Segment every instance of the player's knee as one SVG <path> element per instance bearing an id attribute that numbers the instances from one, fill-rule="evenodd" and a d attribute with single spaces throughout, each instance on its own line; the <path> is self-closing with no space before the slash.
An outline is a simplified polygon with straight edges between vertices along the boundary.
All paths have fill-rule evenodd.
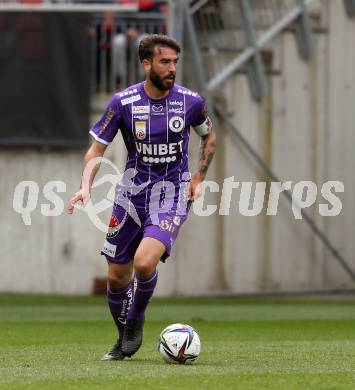
<path id="1" fill-rule="evenodd" d="M 112 288 L 117 289 L 122 288 L 128 285 L 131 279 L 131 277 L 130 275 L 122 274 L 117 274 L 109 273 L 108 278 L 108 283 L 111 289 Z"/>
<path id="2" fill-rule="evenodd" d="M 136 255 L 134 261 L 134 267 L 135 273 L 138 277 L 139 278 L 148 278 L 154 271 L 156 267 L 156 260 L 152 256 L 146 255 L 144 257 L 140 255 Z"/>

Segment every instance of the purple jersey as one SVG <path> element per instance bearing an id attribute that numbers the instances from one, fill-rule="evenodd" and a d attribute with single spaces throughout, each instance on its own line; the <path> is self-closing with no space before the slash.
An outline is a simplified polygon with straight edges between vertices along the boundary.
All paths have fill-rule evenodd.
<path id="1" fill-rule="evenodd" d="M 178 202 L 178 192 L 182 183 L 189 181 L 188 154 L 188 145 L 191 126 L 195 128 L 196 132 L 202 136 L 210 132 L 211 124 L 206 111 L 204 99 L 195 92 L 178 85 L 174 85 L 165 98 L 157 100 L 150 98 L 144 90 L 144 81 L 114 95 L 101 118 L 90 130 L 90 134 L 98 141 L 107 145 L 113 140 L 120 128 L 128 153 L 125 170 L 132 168 L 137 172 L 132 181 L 135 186 L 145 183 L 149 183 L 139 193 L 128 196 L 137 207 L 146 209 L 151 189 L 156 182 L 172 182 L 176 191 L 174 202 Z"/>

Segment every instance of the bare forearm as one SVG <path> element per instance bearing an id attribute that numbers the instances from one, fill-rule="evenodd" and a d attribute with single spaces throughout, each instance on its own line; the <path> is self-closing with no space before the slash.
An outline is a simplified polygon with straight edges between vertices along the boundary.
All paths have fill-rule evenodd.
<path id="1" fill-rule="evenodd" d="M 92 184 L 96 174 L 100 166 L 101 160 L 105 150 L 106 146 L 94 140 L 84 157 L 83 166 L 83 171 L 81 184 L 80 189 L 70 200 L 68 204 L 68 213 L 73 214 L 75 206 L 78 204 L 84 206 L 86 205 L 90 198 L 90 193 Z"/>
<path id="2" fill-rule="evenodd" d="M 92 184 L 97 173 L 100 167 L 101 160 L 105 149 L 100 147 L 98 148 L 94 146 L 90 147 L 84 157 L 83 164 L 83 173 L 82 177 L 81 188 L 85 189 L 86 191 L 90 192 Z"/>
<path id="3" fill-rule="evenodd" d="M 198 172 L 203 180 L 205 177 L 207 173 L 210 164 L 213 158 L 215 152 L 216 146 L 216 136 L 214 131 L 211 131 L 209 134 L 201 138 L 200 152 L 199 165 Z"/>

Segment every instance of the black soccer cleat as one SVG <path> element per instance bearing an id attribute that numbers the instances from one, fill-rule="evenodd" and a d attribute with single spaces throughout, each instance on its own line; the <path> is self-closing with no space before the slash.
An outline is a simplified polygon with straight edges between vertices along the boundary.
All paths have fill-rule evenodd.
<path id="1" fill-rule="evenodd" d="M 130 357 L 137 352 L 140 347 L 142 343 L 143 333 L 143 328 L 144 320 L 127 319 L 122 342 L 122 351 L 124 355 Z"/>
<path id="2" fill-rule="evenodd" d="M 122 347 L 122 341 L 118 339 L 116 343 L 112 348 L 112 349 L 105 354 L 101 359 L 101 361 L 113 361 L 122 360 L 124 359 L 126 355 L 122 352 L 121 345 Z"/>

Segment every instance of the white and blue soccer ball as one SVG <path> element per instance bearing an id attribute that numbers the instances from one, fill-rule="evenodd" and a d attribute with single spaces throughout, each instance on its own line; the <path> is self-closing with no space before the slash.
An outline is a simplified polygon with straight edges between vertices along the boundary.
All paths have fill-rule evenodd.
<path id="1" fill-rule="evenodd" d="M 201 344 L 199 336 L 195 329 L 188 325 L 179 323 L 175 323 L 165 328 L 160 334 L 158 342 L 158 350 L 163 359 L 168 363 L 179 364 L 189 364 L 196 360 L 201 350 Z"/>

